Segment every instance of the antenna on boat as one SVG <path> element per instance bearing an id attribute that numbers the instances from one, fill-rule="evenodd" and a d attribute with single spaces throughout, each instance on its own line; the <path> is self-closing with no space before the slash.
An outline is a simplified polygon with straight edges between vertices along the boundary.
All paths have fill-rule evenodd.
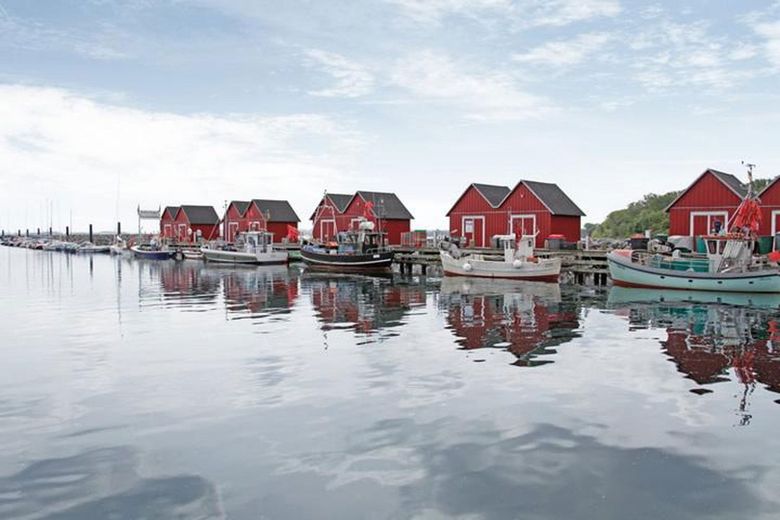
<path id="1" fill-rule="evenodd" d="M 746 163 L 744 160 L 740 163 L 747 168 L 748 184 L 748 195 L 752 197 L 753 191 L 753 170 L 757 164 L 751 163 Z"/>

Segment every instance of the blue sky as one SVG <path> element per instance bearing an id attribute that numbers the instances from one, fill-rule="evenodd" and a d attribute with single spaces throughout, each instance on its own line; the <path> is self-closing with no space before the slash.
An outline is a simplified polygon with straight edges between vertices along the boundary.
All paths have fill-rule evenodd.
<path id="1" fill-rule="evenodd" d="M 446 227 L 445 212 L 470 181 L 511 185 L 522 178 L 559 183 L 594 221 L 647 193 L 681 189 L 707 166 L 741 174 L 740 159 L 755 162 L 762 178 L 780 174 L 780 152 L 777 141 L 780 118 L 780 3 L 717 1 L 636 2 L 624 0 L 382 0 L 370 1 L 142 0 L 0 1 L 0 228 L 66 226 L 111 228 L 118 212 L 126 227 L 135 227 L 135 207 L 185 203 L 223 204 L 224 199 L 288 198 L 302 218 L 307 218 L 323 191 L 350 192 L 360 189 L 397 192 L 417 217 L 414 227 Z"/>

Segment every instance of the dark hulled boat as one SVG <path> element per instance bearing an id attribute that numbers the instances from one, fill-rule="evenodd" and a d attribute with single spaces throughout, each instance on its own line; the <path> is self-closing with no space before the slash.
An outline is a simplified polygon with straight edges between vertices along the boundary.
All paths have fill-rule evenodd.
<path id="1" fill-rule="evenodd" d="M 387 272 L 391 270 L 394 257 L 394 252 L 383 247 L 384 240 L 383 233 L 373 231 L 373 223 L 366 221 L 362 221 L 358 230 L 338 233 L 336 242 L 328 244 L 306 244 L 301 249 L 301 258 L 307 266 L 313 269 L 353 273 L 358 272 Z"/>

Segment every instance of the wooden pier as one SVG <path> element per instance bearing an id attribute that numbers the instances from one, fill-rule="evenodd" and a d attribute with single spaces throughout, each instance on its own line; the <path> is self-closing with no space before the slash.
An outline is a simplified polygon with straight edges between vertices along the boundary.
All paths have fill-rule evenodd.
<path id="1" fill-rule="evenodd" d="M 607 252 L 603 250 L 537 250 L 536 255 L 541 258 L 560 258 L 562 264 L 561 273 L 563 278 L 577 284 L 606 285 L 609 277 L 608 267 L 606 257 Z M 416 265 L 422 274 L 428 274 L 430 269 L 441 269 L 441 263 L 438 249 L 434 248 L 415 249 L 403 248 L 395 248 L 395 262 L 399 267 L 401 273 L 412 273 Z M 464 249 L 463 253 L 479 253 L 486 256 L 493 256 L 498 260 L 503 259 L 503 250 L 497 249 Z"/>

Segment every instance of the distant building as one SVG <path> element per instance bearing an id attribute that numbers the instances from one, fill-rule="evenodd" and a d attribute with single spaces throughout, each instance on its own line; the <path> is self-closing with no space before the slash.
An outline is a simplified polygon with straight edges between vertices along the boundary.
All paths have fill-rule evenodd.
<path id="1" fill-rule="evenodd" d="M 414 217 L 395 193 L 385 192 L 357 191 L 354 195 L 336 194 L 326 194 L 321 200 L 311 217 L 313 224 L 313 237 L 318 240 L 324 241 L 334 238 L 338 232 L 356 229 L 360 221 L 365 219 L 375 223 L 376 229 L 387 233 L 387 240 L 390 245 L 401 245 L 401 234 L 411 230 L 411 221 Z"/>
<path id="2" fill-rule="evenodd" d="M 733 175 L 708 168 L 694 180 L 665 210 L 669 215 L 669 234 L 695 237 L 709 234 L 715 229 L 717 221 L 724 230 L 737 208 L 747 193 L 747 187 Z"/>
<path id="3" fill-rule="evenodd" d="M 537 235 L 536 247 L 544 247 L 544 241 L 551 235 L 562 235 L 567 242 L 576 242 L 580 240 L 581 218 L 585 214 L 556 184 L 525 180 L 520 180 L 513 189 L 503 186 L 474 183 L 468 186 L 446 215 L 450 218 L 450 235 L 467 239 L 467 244 L 472 247 L 490 247 L 492 236 L 509 234 L 524 235 Z"/>

